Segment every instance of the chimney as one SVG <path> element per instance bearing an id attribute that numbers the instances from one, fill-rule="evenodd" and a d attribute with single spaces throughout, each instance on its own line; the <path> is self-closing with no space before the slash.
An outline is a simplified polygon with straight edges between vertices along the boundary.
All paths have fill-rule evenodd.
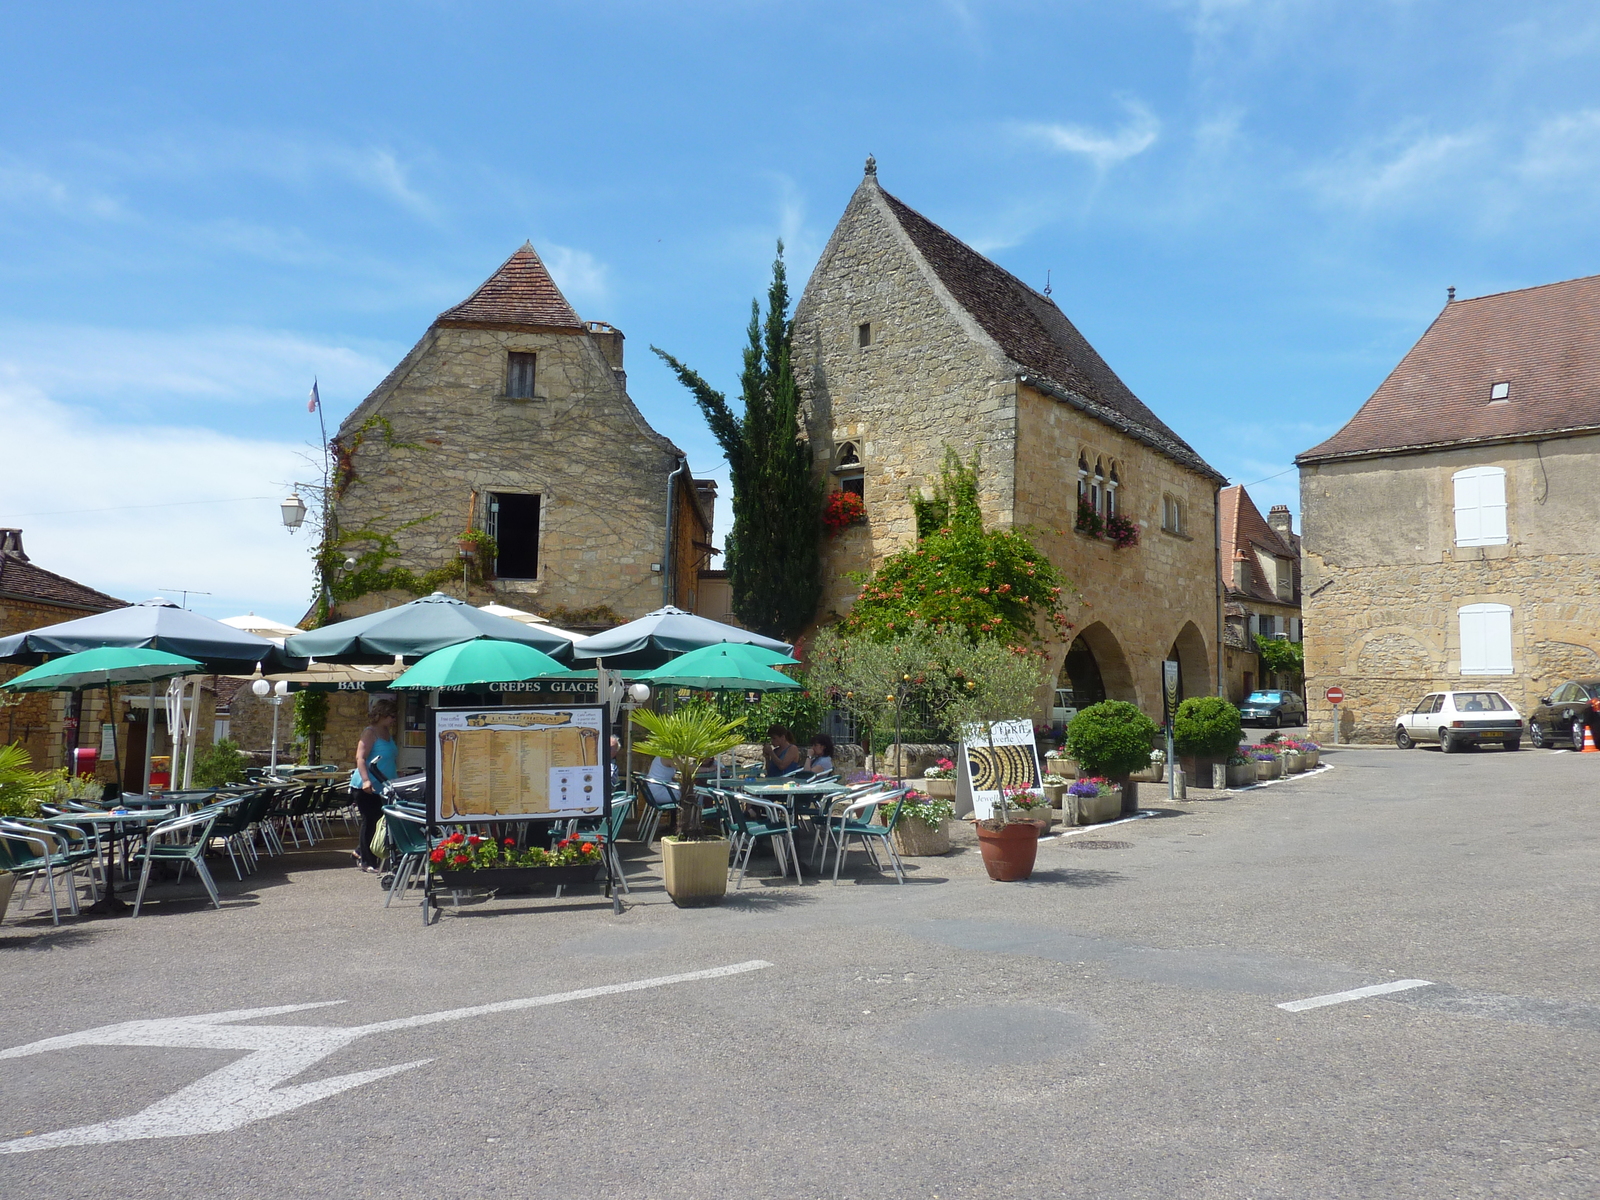
<path id="1" fill-rule="evenodd" d="M 605 322 L 590 321 L 586 323 L 588 333 L 592 337 L 620 383 L 625 386 L 625 375 L 623 359 L 623 346 L 624 336 L 621 331 Z"/>
<path id="2" fill-rule="evenodd" d="M 1279 504 L 1272 507 L 1268 514 L 1267 521 L 1270 527 L 1287 541 L 1293 534 L 1291 512 L 1286 505 Z"/>
<path id="3" fill-rule="evenodd" d="M 22 542 L 22 532 L 20 528 L 0 528 L 0 554 L 10 555 L 24 562 L 30 561 L 24 550 Z"/>
<path id="4" fill-rule="evenodd" d="M 1233 560 L 1233 589 L 1238 592 L 1246 592 L 1248 585 L 1248 561 L 1244 551 L 1235 549 Z"/>

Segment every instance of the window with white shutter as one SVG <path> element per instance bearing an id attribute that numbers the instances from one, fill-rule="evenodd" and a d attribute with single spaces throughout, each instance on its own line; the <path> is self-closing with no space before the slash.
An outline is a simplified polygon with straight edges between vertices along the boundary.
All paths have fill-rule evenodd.
<path id="1" fill-rule="evenodd" d="M 1458 610 L 1461 659 L 1460 673 L 1464 675 L 1508 675 L 1513 674 L 1511 623 L 1512 610 L 1508 605 L 1487 603 L 1464 606 Z"/>
<path id="2" fill-rule="evenodd" d="M 1499 545 L 1508 543 L 1505 490 L 1505 470 L 1498 467 L 1472 467 L 1453 474 L 1454 498 L 1455 544 L 1459 546 Z"/>

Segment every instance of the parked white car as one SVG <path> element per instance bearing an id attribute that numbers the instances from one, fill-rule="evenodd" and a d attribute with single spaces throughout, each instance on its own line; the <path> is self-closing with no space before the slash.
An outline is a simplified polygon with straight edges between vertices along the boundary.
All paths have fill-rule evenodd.
<path id="1" fill-rule="evenodd" d="M 1395 740 L 1400 749 L 1408 749 L 1419 743 L 1436 742 L 1446 754 L 1469 746 L 1496 744 L 1511 750 L 1519 750 L 1525 724 L 1516 709 L 1498 692 L 1473 690 L 1428 693 L 1411 711 L 1399 714 L 1396 719 Z"/>

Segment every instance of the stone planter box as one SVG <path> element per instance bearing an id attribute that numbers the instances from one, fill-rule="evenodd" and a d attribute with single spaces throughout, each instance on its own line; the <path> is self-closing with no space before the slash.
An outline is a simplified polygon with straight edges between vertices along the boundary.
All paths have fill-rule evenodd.
<path id="1" fill-rule="evenodd" d="M 1158 783 L 1164 781 L 1165 763 L 1155 762 L 1144 770 L 1133 774 L 1129 777 L 1132 781 Z"/>
<path id="2" fill-rule="evenodd" d="M 1318 766 L 1320 759 L 1320 750 L 1308 750 L 1304 752 L 1305 760 L 1305 769 L 1309 770 Z"/>
<path id="3" fill-rule="evenodd" d="M 1122 816 L 1123 798 L 1121 788 L 1113 788 L 1110 792 L 1094 797 L 1077 797 L 1078 805 L 1079 823 L 1086 825 L 1114 820 Z"/>
<path id="4" fill-rule="evenodd" d="M 938 856 L 949 852 L 952 846 L 948 820 L 932 825 L 919 819 L 902 817 L 890 835 L 897 851 L 903 857 L 919 857 Z"/>
<path id="5" fill-rule="evenodd" d="M 1247 763 L 1240 765 L 1225 765 L 1225 786 L 1230 789 L 1247 787 L 1257 782 L 1258 776 L 1254 764 Z"/>
<path id="6" fill-rule="evenodd" d="M 1282 762 L 1276 758 L 1264 760 L 1255 760 L 1256 777 L 1258 781 L 1265 781 L 1280 778 Z"/>
<path id="7" fill-rule="evenodd" d="M 1013 821 L 1029 821 L 1039 826 L 1040 836 L 1044 836 L 1054 826 L 1054 813 L 1051 807 L 1039 807 L 1029 810 L 1014 808 L 1009 810 Z"/>
<path id="8" fill-rule="evenodd" d="M 924 778 L 911 783 L 916 790 L 924 792 L 933 799 L 939 799 L 953 802 L 956 798 L 958 781 L 954 778 L 948 779 L 932 779 Z"/>
<path id="9" fill-rule="evenodd" d="M 1062 808 L 1066 790 L 1069 785 L 1065 784 L 1056 785 L 1046 784 L 1041 789 L 1052 808 Z"/>
<path id="10" fill-rule="evenodd" d="M 1283 757 L 1286 773 L 1292 774 L 1305 772 L 1306 768 L 1305 754 L 1296 751 L 1286 752 Z"/>
<path id="11" fill-rule="evenodd" d="M 1077 761 L 1071 757 L 1057 756 L 1046 760 L 1046 772 L 1068 779 L 1076 779 L 1080 773 Z"/>

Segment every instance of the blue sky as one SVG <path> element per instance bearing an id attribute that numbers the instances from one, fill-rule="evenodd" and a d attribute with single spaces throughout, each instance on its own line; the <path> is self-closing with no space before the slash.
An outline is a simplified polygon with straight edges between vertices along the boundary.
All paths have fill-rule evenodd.
<path id="1" fill-rule="evenodd" d="M 765 287 L 775 238 L 785 239 L 797 293 L 872 152 L 886 188 L 1038 287 L 1050 277 L 1056 300 L 1136 392 L 1232 480 L 1250 483 L 1260 506 L 1296 500 L 1292 455 L 1329 435 L 1366 398 L 1441 307 L 1448 284 L 1464 297 L 1600 272 L 1600 11 L 1592 4 L 1239 0 L 1011 3 L 311 4 L 32 5 L 9 12 L 0 66 L 0 524 L 20 524 L 37 562 L 132 600 L 189 587 L 201 611 L 299 617 L 310 583 L 303 543 L 282 531 L 275 504 L 290 481 L 311 478 L 316 430 L 303 399 L 315 374 L 332 421 L 353 407 L 443 310 L 531 237 L 579 312 L 627 333 L 630 390 L 648 418 L 709 474 L 722 464 L 696 410 L 647 350 L 660 344 L 732 390 L 749 299 Z"/>

